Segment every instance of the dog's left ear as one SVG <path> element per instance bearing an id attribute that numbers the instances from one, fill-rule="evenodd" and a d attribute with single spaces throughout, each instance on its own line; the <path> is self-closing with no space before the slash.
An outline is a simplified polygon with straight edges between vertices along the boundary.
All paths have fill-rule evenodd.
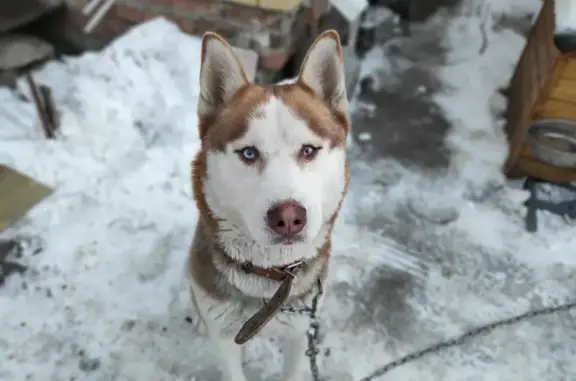
<path id="1" fill-rule="evenodd" d="M 316 95 L 330 106 L 337 111 L 347 115 L 348 111 L 348 103 L 346 91 L 346 85 L 341 43 L 338 33 L 334 30 L 327 30 L 317 37 L 307 53 L 298 76 L 297 83 L 311 89 Z"/>

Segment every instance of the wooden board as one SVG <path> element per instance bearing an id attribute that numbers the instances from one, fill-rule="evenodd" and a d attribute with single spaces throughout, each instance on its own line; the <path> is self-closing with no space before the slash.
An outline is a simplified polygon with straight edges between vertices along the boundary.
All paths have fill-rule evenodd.
<path id="1" fill-rule="evenodd" d="M 506 131 L 510 148 L 505 168 L 507 174 L 515 170 L 516 163 L 526 142 L 527 130 L 532 120 L 539 119 L 538 111 L 547 100 L 550 90 L 562 76 L 564 65 L 567 61 L 562 59 L 553 42 L 554 28 L 554 9 L 552 1 L 545 1 L 539 14 L 529 34 L 528 39 L 511 80 L 508 92 L 509 100 L 506 114 L 507 120 Z"/>
<path id="2" fill-rule="evenodd" d="M 303 0 L 227 0 L 227 2 L 235 3 L 245 5 L 257 7 L 264 9 L 272 10 L 277 11 L 288 11 L 292 10 L 296 8 L 301 4 Z"/>
<path id="3" fill-rule="evenodd" d="M 574 80 L 576 80 L 576 55 L 573 59 L 569 60 L 563 73 L 563 77 Z"/>
<path id="4" fill-rule="evenodd" d="M 29 177 L 1 164 L 0 166 L 0 231 L 5 229 L 17 220 L 25 215 L 37 204 L 53 192 L 51 189 Z"/>
<path id="5" fill-rule="evenodd" d="M 533 120 L 548 119 L 566 119 L 572 121 L 576 121 L 576 104 L 574 103 L 564 101 L 550 98 L 545 102 L 539 106 L 535 109 L 534 116 Z"/>
<path id="6" fill-rule="evenodd" d="M 558 100 L 573 104 L 573 107 L 576 107 L 576 79 L 563 78 L 550 89 L 549 97 Z"/>
<path id="7" fill-rule="evenodd" d="M 569 168 L 557 167 L 541 161 L 533 157 L 526 148 L 522 153 L 521 157 L 518 159 L 516 168 L 524 175 L 528 174 L 537 178 L 548 181 L 561 184 L 568 184 L 576 181 L 576 168 Z"/>

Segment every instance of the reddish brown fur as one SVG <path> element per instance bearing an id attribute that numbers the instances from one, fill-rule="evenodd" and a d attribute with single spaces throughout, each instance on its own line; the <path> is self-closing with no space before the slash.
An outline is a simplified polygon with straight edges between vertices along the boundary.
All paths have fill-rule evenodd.
<path id="1" fill-rule="evenodd" d="M 307 87 L 300 84 L 288 85 L 272 86 L 272 92 L 296 113 L 301 119 L 305 121 L 312 131 L 319 136 L 330 141 L 332 147 L 341 146 L 345 144 L 349 125 L 347 116 L 331 108 L 323 101 L 316 97 L 312 91 Z"/>
<path id="2" fill-rule="evenodd" d="M 193 278 L 198 286 L 215 298 L 222 300 L 226 299 L 227 295 L 223 294 L 216 286 L 213 281 L 218 277 L 218 272 L 211 257 L 214 254 L 208 250 L 207 251 L 199 252 L 195 255 L 191 255 L 188 264 L 188 272 Z M 328 274 L 328 267 L 327 266 L 331 251 L 331 241 L 328 233 L 325 243 L 318 250 L 318 255 L 316 260 L 320 261 L 325 265 L 320 275 L 322 281 L 324 281 Z M 336 217 L 336 213 L 331 220 L 332 224 Z M 194 298 L 192 302 L 197 304 L 197 302 Z"/>
<path id="3" fill-rule="evenodd" d="M 192 181 L 193 193 L 200 217 L 200 222 L 211 236 L 218 232 L 218 222 L 211 212 L 204 195 L 204 181 L 206 174 L 206 153 L 211 150 L 223 150 L 228 143 L 241 137 L 246 131 L 248 127 L 247 123 L 250 117 L 257 117 L 256 113 L 259 106 L 266 102 L 272 96 L 277 96 L 297 114 L 300 118 L 306 122 L 317 135 L 330 141 L 332 147 L 344 146 L 346 142 L 346 136 L 349 130 L 349 121 L 347 115 L 333 109 L 327 100 L 323 100 L 316 97 L 311 89 L 299 80 L 296 84 L 284 85 L 276 85 L 265 87 L 250 84 L 246 80 L 246 85 L 241 88 L 226 105 L 208 115 L 199 115 L 199 132 L 201 139 L 201 149 L 197 154 L 192 164 Z M 331 243 L 330 236 L 340 208 L 341 202 L 337 210 L 329 220 L 330 228 L 325 240 L 325 244 L 318 251 L 319 259 L 327 262 L 330 255 Z M 203 279 L 201 286 L 209 291 L 214 288 L 210 284 L 210 280 L 195 271 L 197 281 Z M 203 63 L 206 52 L 206 43 L 208 39 L 217 38 L 222 42 L 226 43 L 222 38 L 214 34 L 210 34 L 203 42 L 202 59 Z M 319 38 L 326 36 L 337 39 L 340 50 L 339 38 L 336 32 L 329 31 L 322 34 Z M 349 170 L 346 166 L 345 177 L 345 187 L 342 197 L 346 193 L 349 181 Z M 194 263 L 198 266 L 204 267 L 208 264 Z"/>
<path id="4" fill-rule="evenodd" d="M 312 131 L 321 137 L 330 140 L 332 147 L 344 145 L 349 128 L 349 124 L 347 116 L 328 107 L 326 103 L 316 97 L 308 87 L 297 84 L 283 85 L 276 85 L 265 87 L 249 84 L 240 89 L 229 103 L 218 113 L 211 115 L 199 116 L 199 132 L 202 139 L 202 150 L 218 150 L 223 151 L 227 144 L 243 136 L 248 127 L 247 123 L 250 118 L 258 118 L 257 111 L 260 105 L 264 104 L 270 97 L 275 96 L 292 109 L 302 120 L 306 121 Z"/>
<path id="5" fill-rule="evenodd" d="M 239 138 L 246 132 L 248 120 L 256 111 L 259 105 L 263 104 L 271 95 L 276 95 L 307 123 L 318 136 L 330 140 L 332 147 L 343 146 L 346 142 L 346 135 L 349 129 L 348 118 L 331 109 L 323 102 L 313 95 L 309 89 L 304 88 L 300 85 L 277 85 L 266 87 L 247 85 L 238 91 L 230 103 L 217 115 L 199 116 L 199 129 L 205 131 L 201 145 L 201 149 L 192 164 L 192 173 L 193 193 L 202 221 L 214 233 L 218 227 L 216 219 L 212 216 L 203 194 L 203 181 L 206 171 L 206 152 L 210 150 L 223 150 L 226 144 Z M 347 174 L 346 183 L 348 183 L 348 169 Z"/>
<path id="6" fill-rule="evenodd" d="M 224 151 L 226 144 L 243 136 L 247 129 L 248 120 L 257 116 L 257 108 L 269 98 L 269 90 L 265 88 L 248 84 L 238 90 L 229 103 L 215 114 L 199 116 L 199 131 L 202 141 L 202 149 L 207 150 L 217 150 Z"/>

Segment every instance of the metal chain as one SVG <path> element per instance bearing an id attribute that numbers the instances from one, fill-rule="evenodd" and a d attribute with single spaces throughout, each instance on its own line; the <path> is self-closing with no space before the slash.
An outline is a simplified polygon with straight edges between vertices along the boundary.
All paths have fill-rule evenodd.
<path id="1" fill-rule="evenodd" d="M 469 339 L 482 335 L 490 333 L 498 328 L 515 325 L 515 324 L 526 321 L 538 316 L 549 315 L 559 312 L 568 311 L 576 307 L 576 302 L 571 302 L 562 305 L 535 310 L 516 316 L 491 323 L 472 329 L 465 333 L 459 336 L 434 345 L 430 347 L 414 352 L 391 362 L 382 367 L 375 370 L 370 375 L 363 378 L 359 381 L 371 381 L 376 378 L 380 377 L 394 369 L 408 363 L 421 359 L 429 354 L 438 352 L 445 349 L 461 345 Z"/>
<path id="2" fill-rule="evenodd" d="M 457 337 L 447 340 L 423 349 L 408 354 L 385 365 L 375 370 L 367 376 L 359 381 L 372 381 L 405 364 L 421 359 L 430 354 L 435 353 L 449 348 L 458 346 L 473 338 L 490 333 L 499 328 L 512 325 L 529 320 L 536 317 L 554 314 L 560 312 L 565 312 L 576 308 L 576 300 L 562 305 L 533 310 L 520 315 L 498 321 L 474 328 Z M 309 328 L 306 334 L 308 344 L 306 355 L 309 359 L 310 368 L 314 381 L 324 381 L 320 374 L 318 364 L 318 355 L 320 352 L 318 348 L 320 325 L 317 316 L 317 312 L 319 300 L 323 293 L 322 283 L 318 279 L 318 291 L 312 301 L 312 306 L 299 309 L 290 307 L 286 307 L 281 310 L 288 312 L 303 314 L 308 314 L 310 318 Z"/>
<path id="3" fill-rule="evenodd" d="M 309 328 L 306 333 L 308 346 L 306 353 L 306 355 L 309 359 L 310 368 L 314 381 L 322 381 L 318 366 L 318 357 L 319 351 L 318 347 L 320 324 L 317 315 L 319 300 L 323 293 L 322 281 L 318 278 L 317 285 L 318 289 L 312 301 L 310 312 L 309 311 L 310 323 Z"/>

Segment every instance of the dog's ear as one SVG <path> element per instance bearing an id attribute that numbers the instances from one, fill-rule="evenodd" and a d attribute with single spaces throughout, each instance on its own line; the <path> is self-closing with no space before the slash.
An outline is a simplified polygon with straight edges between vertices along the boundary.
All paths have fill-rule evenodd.
<path id="1" fill-rule="evenodd" d="M 202 117 L 209 117 L 215 115 L 222 107 L 226 105 L 239 89 L 249 83 L 240 61 L 233 49 L 225 40 L 216 33 L 207 32 L 203 35 L 200 76 L 200 97 L 198 107 L 198 115 Z"/>
<path id="2" fill-rule="evenodd" d="M 346 85 L 341 43 L 338 33 L 334 30 L 327 30 L 318 36 L 308 51 L 304 60 L 296 83 L 309 88 L 320 98 L 337 111 L 347 115 L 348 109 L 348 102 L 346 92 Z"/>

